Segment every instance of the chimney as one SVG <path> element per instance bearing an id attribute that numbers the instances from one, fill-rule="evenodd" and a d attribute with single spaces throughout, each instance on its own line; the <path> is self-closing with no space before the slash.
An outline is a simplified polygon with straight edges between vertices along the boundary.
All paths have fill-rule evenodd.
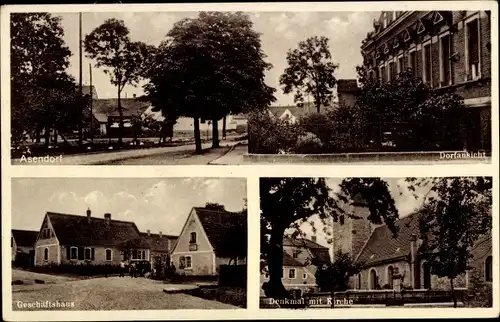
<path id="1" fill-rule="evenodd" d="M 417 273 L 417 263 L 416 259 L 417 251 L 417 246 L 416 244 L 417 240 L 417 236 L 416 234 L 412 234 L 410 238 L 410 267 L 411 285 L 413 289 L 414 289 L 418 288 L 416 271 Z"/>
<path id="2" fill-rule="evenodd" d="M 111 214 L 109 213 L 105 213 L 104 215 L 106 226 L 107 227 L 109 228 L 110 226 L 111 218 Z"/>
<path id="3" fill-rule="evenodd" d="M 316 235 L 313 235 L 311 238 L 311 239 L 313 242 L 317 242 L 317 238 Z"/>
<path id="4" fill-rule="evenodd" d="M 150 235 L 150 231 L 151 230 L 147 229 L 147 234 L 148 238 Z"/>
<path id="5" fill-rule="evenodd" d="M 159 231 L 159 238 L 162 238 L 162 231 Z"/>
<path id="6" fill-rule="evenodd" d="M 91 221 L 91 211 L 89 207 L 86 212 L 88 223 L 92 222 Z"/>

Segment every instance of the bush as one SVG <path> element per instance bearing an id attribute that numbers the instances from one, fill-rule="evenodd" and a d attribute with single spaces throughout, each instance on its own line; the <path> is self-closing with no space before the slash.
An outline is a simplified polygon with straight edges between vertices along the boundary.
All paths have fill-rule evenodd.
<path id="1" fill-rule="evenodd" d="M 249 152 L 252 153 L 268 154 L 289 153 L 295 148 L 299 132 L 298 125 L 288 123 L 286 120 L 277 119 L 268 114 L 267 112 L 262 111 L 260 112 L 255 112 L 250 115 L 248 123 L 249 137 Z"/>
<path id="2" fill-rule="evenodd" d="M 121 269 L 119 265 L 108 265 L 110 264 L 103 265 L 81 264 L 65 264 L 57 265 L 53 265 L 41 266 L 37 266 L 32 269 L 32 271 L 40 273 L 57 274 L 66 274 L 82 276 L 108 275 L 109 274 L 118 274 Z"/>
<path id="3" fill-rule="evenodd" d="M 483 278 L 477 273 L 475 271 L 472 275 L 470 280 L 469 289 L 467 290 L 468 306 L 477 307 L 492 307 L 493 302 L 492 285 L 491 283 L 484 282 Z"/>
<path id="4" fill-rule="evenodd" d="M 30 267 L 32 262 L 31 257 L 28 253 L 18 252 L 13 263 L 14 267 L 24 268 L 28 268 Z"/>
<path id="5" fill-rule="evenodd" d="M 384 284 L 382 288 L 383 289 L 392 289 L 392 287 L 388 284 Z"/>
<path id="6" fill-rule="evenodd" d="M 303 154 L 316 154 L 321 153 L 323 149 L 323 145 L 320 139 L 314 134 L 310 132 L 305 133 L 305 134 L 298 137 L 297 143 L 294 149 L 295 154 L 296 153 Z"/>

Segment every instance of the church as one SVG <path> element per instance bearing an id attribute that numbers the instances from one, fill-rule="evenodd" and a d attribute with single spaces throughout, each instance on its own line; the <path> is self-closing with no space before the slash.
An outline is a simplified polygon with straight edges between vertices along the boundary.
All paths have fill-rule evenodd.
<path id="1" fill-rule="evenodd" d="M 350 289 L 366 290 L 381 289 L 393 289 L 393 276 L 398 273 L 402 276 L 401 287 L 408 289 L 418 289 L 449 290 L 450 284 L 448 279 L 431 274 L 429 266 L 424 257 L 425 251 L 419 232 L 419 213 L 415 212 L 400 219 L 397 223 L 399 230 L 396 238 L 386 225 L 375 225 L 368 221 L 369 210 L 366 204 L 359 198 L 355 199 L 348 210 L 362 219 L 352 219 L 345 216 L 340 216 L 339 221 L 332 223 L 335 234 L 333 242 L 333 255 L 339 250 L 345 253 L 349 253 L 362 267 L 361 271 L 350 278 Z M 471 269 L 454 281 L 455 289 L 467 288 L 473 274 L 480 277 L 484 282 L 492 282 L 492 238 L 491 232 L 487 235 L 480 237 L 471 250 L 473 256 L 469 264 Z"/>

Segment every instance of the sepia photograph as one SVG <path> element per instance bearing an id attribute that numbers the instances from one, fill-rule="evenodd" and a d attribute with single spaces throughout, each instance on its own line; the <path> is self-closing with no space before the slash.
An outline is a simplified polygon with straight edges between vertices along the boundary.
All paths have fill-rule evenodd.
<path id="1" fill-rule="evenodd" d="M 11 159 L 12 165 L 207 165 L 298 163 L 336 164 L 341 163 L 419 164 L 448 163 L 491 163 L 491 114 L 491 11 L 304 11 L 242 12 L 238 11 L 62 12 L 10 13 L 10 78 Z"/>
<path id="2" fill-rule="evenodd" d="M 371 178 L 260 178 L 261 260 L 260 308 L 399 308 L 445 308 L 492 307 L 493 303 L 492 192 L 492 177 L 463 177 Z"/>
<path id="3" fill-rule="evenodd" d="M 246 180 L 237 178 L 158 178 L 154 179 L 76 178 L 13 178 L 12 183 L 12 229 L 11 238 L 12 260 L 12 311 L 81 310 L 105 311 L 112 310 L 237 309 L 246 308 L 247 262 L 247 233 Z"/>

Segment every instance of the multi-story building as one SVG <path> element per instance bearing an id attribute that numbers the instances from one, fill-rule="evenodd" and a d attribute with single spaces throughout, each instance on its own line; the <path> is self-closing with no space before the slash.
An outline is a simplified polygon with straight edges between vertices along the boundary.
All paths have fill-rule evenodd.
<path id="1" fill-rule="evenodd" d="M 490 11 L 384 11 L 374 23 L 374 30 L 368 33 L 367 37 L 362 43 L 361 49 L 368 77 L 378 79 L 383 82 L 393 80 L 400 72 L 410 70 L 433 88 L 445 91 L 450 90 L 464 98 L 464 109 L 454 112 L 453 116 L 460 128 L 462 147 L 468 150 L 491 150 L 491 28 Z"/>

